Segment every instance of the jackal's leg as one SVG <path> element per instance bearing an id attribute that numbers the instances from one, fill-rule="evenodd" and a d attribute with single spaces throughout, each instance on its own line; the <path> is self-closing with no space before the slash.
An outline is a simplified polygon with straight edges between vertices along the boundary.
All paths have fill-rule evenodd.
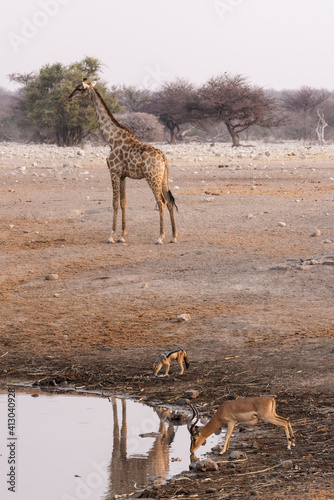
<path id="1" fill-rule="evenodd" d="M 178 359 L 178 363 L 179 363 L 181 369 L 180 374 L 181 376 L 184 372 L 183 357 L 184 356 L 180 356 Z"/>
<path id="2" fill-rule="evenodd" d="M 170 362 L 168 360 L 164 360 L 163 362 L 165 365 L 166 366 L 164 376 L 167 376 L 169 372 L 170 366 Z"/>

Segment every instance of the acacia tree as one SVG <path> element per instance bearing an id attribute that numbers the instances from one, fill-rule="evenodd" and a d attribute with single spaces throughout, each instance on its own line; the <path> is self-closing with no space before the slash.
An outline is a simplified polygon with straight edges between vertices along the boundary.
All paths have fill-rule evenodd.
<path id="1" fill-rule="evenodd" d="M 155 93 L 152 97 L 151 103 L 147 106 L 147 111 L 152 113 L 158 116 L 160 120 L 170 133 L 170 143 L 175 143 L 177 135 L 180 131 L 180 126 L 185 123 L 189 122 L 189 103 L 193 96 L 194 92 L 194 86 L 186 80 L 180 79 L 179 78 L 172 82 L 166 83 L 162 86 L 161 90 Z"/>
<path id="2" fill-rule="evenodd" d="M 143 112 L 145 108 L 151 100 L 151 96 L 150 91 L 146 89 L 142 89 L 138 88 L 133 85 L 125 86 L 127 85 L 123 85 L 118 88 L 114 88 L 115 95 L 117 96 L 120 105 L 125 108 L 129 112 Z"/>
<path id="3" fill-rule="evenodd" d="M 212 78 L 199 89 L 189 106 L 189 110 L 193 119 L 215 122 L 223 122 L 226 126 L 232 140 L 232 145 L 236 147 L 240 146 L 240 134 L 253 125 L 257 125 L 268 128 L 279 124 L 279 119 L 274 113 L 276 110 L 276 104 L 274 99 L 266 94 L 262 88 L 257 86 L 253 86 L 247 82 L 246 78 L 241 75 L 234 75 L 224 74 Z"/>
<path id="4" fill-rule="evenodd" d="M 34 125 L 40 129 L 49 141 L 53 141 L 62 146 L 68 146 L 77 144 L 89 133 L 98 128 L 97 122 L 93 108 L 86 100 L 69 103 L 68 97 L 74 87 L 80 83 L 84 77 L 91 79 L 97 79 L 102 66 L 101 62 L 97 59 L 86 56 L 83 60 L 67 66 L 58 63 L 43 66 L 37 74 L 20 75 L 16 74 L 10 75 L 10 79 L 22 84 L 20 106 L 24 116 L 22 126 L 27 127 Z M 113 111 L 117 111 L 119 107 L 114 98 L 109 96 L 105 84 L 99 82 L 99 90 L 108 105 Z"/>
<path id="5" fill-rule="evenodd" d="M 303 86 L 296 90 L 286 90 L 282 92 L 281 102 L 284 109 L 289 112 L 289 117 L 290 123 L 294 124 L 297 133 L 298 139 L 308 139 L 312 133 L 314 133 L 315 126 L 318 120 L 318 114 L 319 110 L 329 98 L 331 94 L 328 90 L 314 88 L 306 86 Z"/>

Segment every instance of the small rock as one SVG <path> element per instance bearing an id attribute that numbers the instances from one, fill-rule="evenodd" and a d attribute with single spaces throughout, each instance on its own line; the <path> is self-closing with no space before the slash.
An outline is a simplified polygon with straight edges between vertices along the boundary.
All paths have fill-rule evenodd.
<path id="1" fill-rule="evenodd" d="M 215 488 L 209 487 L 211 488 L 207 488 L 205 491 L 205 493 L 209 494 L 211 493 L 215 493 L 217 490 Z"/>
<path id="2" fill-rule="evenodd" d="M 298 269 L 302 271 L 304 271 L 312 268 L 312 266 L 310 265 L 299 265 L 301 266 L 296 266 L 297 268 Z"/>
<path id="3" fill-rule="evenodd" d="M 244 449 L 258 449 L 259 447 L 258 443 L 255 441 L 254 441 L 250 443 L 248 442 L 243 442 L 239 444 L 240 447 Z"/>
<path id="4" fill-rule="evenodd" d="M 189 469 L 193 471 L 218 471 L 218 464 L 214 461 L 210 459 L 206 459 L 201 461 L 200 461 L 190 464 Z"/>
<path id="5" fill-rule="evenodd" d="M 177 317 L 177 321 L 180 322 L 186 321 L 190 321 L 191 317 L 190 314 L 183 313 L 185 314 L 182 314 L 178 316 Z"/>
<path id="6" fill-rule="evenodd" d="M 194 399 L 198 397 L 199 395 L 199 391 L 197 390 L 191 389 L 184 391 L 184 397 L 188 399 Z"/>
<path id="7" fill-rule="evenodd" d="M 285 469 L 289 469 L 293 468 L 293 461 L 291 460 L 284 460 L 286 461 L 281 462 L 280 467 L 284 468 Z"/>
<path id="8" fill-rule="evenodd" d="M 53 273 L 49 273 L 51 274 L 47 274 L 45 277 L 45 280 L 58 280 L 59 276 L 60 275 Z"/>
<path id="9" fill-rule="evenodd" d="M 13 224 L 11 224 L 6 227 L 9 229 L 11 229 L 15 227 Z"/>
<path id="10" fill-rule="evenodd" d="M 320 230 L 317 230 L 311 234 L 311 237 L 320 237 L 322 233 L 321 232 Z"/>
<path id="11" fill-rule="evenodd" d="M 176 406 L 177 405 L 182 406 L 186 406 L 190 404 L 190 400 L 185 398 L 180 398 L 175 401 Z"/>
<path id="12" fill-rule="evenodd" d="M 325 242 L 323 243 L 327 244 L 331 244 L 332 242 L 332 240 L 327 239 L 323 241 Z"/>
<path id="13" fill-rule="evenodd" d="M 229 460 L 234 460 L 247 459 L 247 454 L 239 450 L 235 450 L 231 452 L 229 456 Z"/>
<path id="14" fill-rule="evenodd" d="M 287 226 L 286 225 L 286 223 L 284 222 L 278 222 L 278 226 L 283 227 Z"/>

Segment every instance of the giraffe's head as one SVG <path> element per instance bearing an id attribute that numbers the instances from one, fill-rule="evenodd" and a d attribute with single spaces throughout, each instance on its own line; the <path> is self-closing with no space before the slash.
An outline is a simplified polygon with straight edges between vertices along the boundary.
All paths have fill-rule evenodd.
<path id="1" fill-rule="evenodd" d="M 94 88 L 97 82 L 95 81 L 94 80 L 91 84 L 87 83 L 87 79 L 85 78 L 82 83 L 75 88 L 68 98 L 68 100 L 71 100 L 80 99 L 88 95 L 88 93 L 90 88 Z"/>

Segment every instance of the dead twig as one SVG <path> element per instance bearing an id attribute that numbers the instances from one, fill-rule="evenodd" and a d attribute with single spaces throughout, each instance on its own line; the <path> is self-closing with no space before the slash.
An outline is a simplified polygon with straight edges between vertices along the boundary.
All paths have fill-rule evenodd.
<path id="1" fill-rule="evenodd" d="M 256 471 L 247 472 L 247 473 L 238 474 L 238 476 L 242 476 L 255 474 L 267 472 L 267 471 L 272 470 L 281 466 L 281 464 L 276 464 L 276 465 L 269 467 L 268 468 Z"/>

